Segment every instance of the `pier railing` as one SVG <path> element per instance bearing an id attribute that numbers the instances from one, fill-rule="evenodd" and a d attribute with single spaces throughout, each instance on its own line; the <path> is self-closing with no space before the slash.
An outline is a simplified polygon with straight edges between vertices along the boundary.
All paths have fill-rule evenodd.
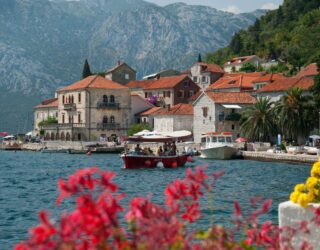
<path id="1" fill-rule="evenodd" d="M 74 103 L 65 103 L 64 106 L 64 110 L 68 111 L 73 110 L 77 109 L 76 108 L 76 104 Z"/>
<path id="2" fill-rule="evenodd" d="M 46 130 L 50 130 L 61 129 L 59 130 L 65 129 L 82 128 L 86 128 L 86 124 L 84 123 L 65 123 L 63 124 L 49 124 L 44 126 L 43 129 Z"/>
<path id="3" fill-rule="evenodd" d="M 116 109 L 120 108 L 120 103 L 112 102 L 98 102 L 97 104 L 97 108 L 100 109 L 105 109 L 109 108 L 112 109 Z"/>
<path id="4" fill-rule="evenodd" d="M 111 130 L 120 129 L 120 124 L 118 123 L 98 123 L 97 125 L 97 129 L 109 129 Z"/>

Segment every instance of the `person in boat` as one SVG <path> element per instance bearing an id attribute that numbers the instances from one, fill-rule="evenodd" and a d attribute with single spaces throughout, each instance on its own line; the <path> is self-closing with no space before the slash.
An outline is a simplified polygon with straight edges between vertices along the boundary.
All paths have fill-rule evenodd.
<path id="1" fill-rule="evenodd" d="M 177 149 L 174 141 L 171 145 L 170 155 L 176 155 L 177 151 Z"/>
<path id="2" fill-rule="evenodd" d="M 166 154 L 169 152 L 169 146 L 167 142 L 165 142 L 164 145 L 163 149 L 163 153 Z"/>
<path id="3" fill-rule="evenodd" d="M 160 146 L 157 151 L 157 153 L 160 157 L 161 156 L 163 155 L 163 151 L 162 146 Z"/>
<path id="4" fill-rule="evenodd" d="M 135 153 L 140 154 L 142 151 L 142 149 L 141 149 L 139 144 L 137 144 L 134 150 Z"/>

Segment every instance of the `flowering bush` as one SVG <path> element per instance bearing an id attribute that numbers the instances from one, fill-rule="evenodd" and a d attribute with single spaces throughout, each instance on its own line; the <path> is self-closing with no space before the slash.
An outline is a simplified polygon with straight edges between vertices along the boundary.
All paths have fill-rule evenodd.
<path id="1" fill-rule="evenodd" d="M 305 184 L 297 184 L 294 189 L 294 193 L 293 191 L 290 196 L 290 200 L 294 203 L 296 203 L 300 204 L 303 208 L 307 207 L 309 203 L 319 203 L 320 201 L 320 161 L 315 163 L 314 164 L 311 171 L 311 175 L 307 180 Z"/>
<path id="2" fill-rule="evenodd" d="M 255 247 L 267 249 L 280 249 L 280 241 L 282 241 L 282 249 L 291 249 L 290 240 L 296 231 L 306 229 L 306 224 L 300 225 L 294 229 L 286 229 L 285 237 L 280 236 L 284 229 L 280 229 L 269 221 L 259 224 L 258 217 L 268 212 L 271 205 L 271 200 L 264 200 L 260 198 L 255 198 L 251 200 L 253 210 L 248 216 L 244 216 L 238 202 L 234 202 L 234 217 L 235 227 L 229 230 L 218 225 L 211 225 L 207 230 L 192 230 L 187 226 L 201 217 L 200 200 L 206 193 L 211 194 L 215 182 L 224 172 L 219 172 L 212 175 L 205 174 L 204 167 L 197 167 L 193 170 L 188 168 L 184 179 L 177 179 L 173 182 L 168 184 L 165 190 L 165 205 L 154 204 L 149 198 L 136 197 L 131 200 L 129 207 L 126 211 L 120 204 L 120 200 L 126 195 L 118 192 L 118 187 L 113 181 L 114 173 L 102 171 L 96 167 L 80 170 L 65 180 L 59 179 L 60 194 L 57 200 L 57 206 L 66 198 L 74 197 L 76 202 L 75 209 L 70 212 L 63 212 L 58 223 L 49 219 L 48 213 L 43 211 L 39 214 L 40 224 L 31 230 L 29 239 L 16 245 L 14 249 L 19 250 L 41 249 L 46 250 L 57 249 L 61 250 L 82 249 L 123 249 L 127 250 L 136 249 L 194 249 L 198 250 L 213 249 L 255 249 Z M 126 227 L 121 226 L 119 218 L 122 212 L 126 212 L 124 218 L 127 223 Z M 320 211 L 316 210 L 316 221 L 320 223 Z M 309 249 L 308 243 L 303 243 L 302 249 Z M 234 235 L 244 235 L 241 241 Z"/>

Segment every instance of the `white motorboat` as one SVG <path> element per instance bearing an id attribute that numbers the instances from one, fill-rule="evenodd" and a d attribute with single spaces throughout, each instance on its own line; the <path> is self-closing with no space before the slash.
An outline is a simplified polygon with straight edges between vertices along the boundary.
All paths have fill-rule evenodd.
<path id="1" fill-rule="evenodd" d="M 203 158 L 216 159 L 220 159 L 222 160 L 231 159 L 236 155 L 237 151 L 237 149 L 234 144 L 232 140 L 232 133 L 228 132 L 217 133 L 211 132 L 213 133 L 208 133 L 206 134 L 202 137 L 205 141 L 205 145 L 200 150 L 201 156 L 199 156 Z"/>

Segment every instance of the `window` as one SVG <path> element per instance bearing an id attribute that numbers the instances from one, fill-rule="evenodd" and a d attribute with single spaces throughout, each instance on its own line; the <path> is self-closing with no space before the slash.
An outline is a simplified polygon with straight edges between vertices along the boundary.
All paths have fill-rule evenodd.
<path id="1" fill-rule="evenodd" d="M 171 92 L 169 91 L 167 91 L 167 97 L 171 98 L 169 97 L 171 97 Z"/>
<path id="2" fill-rule="evenodd" d="M 194 95 L 194 91 L 192 90 L 191 89 L 188 93 L 188 97 L 192 97 Z"/>
<path id="3" fill-rule="evenodd" d="M 149 93 L 145 92 L 145 98 L 148 98 L 148 94 Z"/>
<path id="4" fill-rule="evenodd" d="M 206 76 L 202 76 L 202 82 L 206 82 Z"/>
<path id="5" fill-rule="evenodd" d="M 58 117 L 58 112 L 56 112 L 55 115 L 55 117 Z"/>
<path id="6" fill-rule="evenodd" d="M 129 80 L 129 74 L 127 72 L 125 75 L 125 79 L 128 80 Z"/>
<path id="7" fill-rule="evenodd" d="M 81 93 L 78 93 L 78 103 L 81 103 Z"/>
<path id="8" fill-rule="evenodd" d="M 111 116 L 110 119 L 110 123 L 113 124 L 115 123 L 115 119 L 114 116 Z"/>
<path id="9" fill-rule="evenodd" d="M 231 112 L 232 114 L 235 113 L 235 109 L 231 109 Z"/>
<path id="10" fill-rule="evenodd" d="M 107 124 L 108 122 L 108 118 L 109 117 L 105 116 L 103 118 L 103 124 Z"/>
<path id="11" fill-rule="evenodd" d="M 208 107 L 202 107 L 203 115 L 203 117 L 207 117 L 208 113 Z"/>
<path id="12" fill-rule="evenodd" d="M 223 121 L 225 116 L 224 111 L 223 111 L 219 113 L 218 118 L 220 122 Z"/>
<path id="13" fill-rule="evenodd" d="M 147 118 L 143 118 L 143 122 L 146 123 L 147 123 Z"/>
<path id="14" fill-rule="evenodd" d="M 63 94 L 62 98 L 62 102 L 64 105 L 65 101 L 65 96 Z"/>
<path id="15" fill-rule="evenodd" d="M 232 138 L 230 137 L 226 137 L 226 142 L 228 143 L 232 143 Z"/>
<path id="16" fill-rule="evenodd" d="M 231 129 L 234 130 L 235 129 L 235 125 L 233 124 L 232 123 Z"/>
<path id="17" fill-rule="evenodd" d="M 184 98 L 184 91 L 183 90 L 179 90 L 178 95 L 179 98 Z"/>
<path id="18" fill-rule="evenodd" d="M 78 116 L 78 123 L 81 123 L 81 113 L 79 113 Z"/>
<path id="19" fill-rule="evenodd" d="M 74 96 L 72 94 L 71 98 L 71 102 L 73 105 L 74 101 Z"/>
<path id="20" fill-rule="evenodd" d="M 163 97 L 166 97 L 166 91 L 163 91 Z"/>
<path id="21" fill-rule="evenodd" d="M 217 138 L 218 137 L 214 136 L 212 137 L 211 138 L 212 143 L 213 142 L 217 142 Z"/>
<path id="22" fill-rule="evenodd" d="M 218 142 L 223 143 L 225 142 L 225 137 L 221 136 L 218 137 Z"/>
<path id="23" fill-rule="evenodd" d="M 194 82 L 197 82 L 198 80 L 197 76 L 194 76 L 193 79 Z"/>
<path id="24" fill-rule="evenodd" d="M 107 95 L 104 95 L 103 98 L 103 103 L 108 103 L 108 99 Z"/>
<path id="25" fill-rule="evenodd" d="M 111 95 L 110 98 L 110 103 L 115 103 L 115 99 L 114 95 Z"/>
<path id="26" fill-rule="evenodd" d="M 62 122 L 64 125 L 65 121 L 65 114 L 62 114 Z"/>
<path id="27" fill-rule="evenodd" d="M 184 87 L 189 87 L 190 85 L 191 84 L 187 81 L 186 80 L 183 84 Z"/>

